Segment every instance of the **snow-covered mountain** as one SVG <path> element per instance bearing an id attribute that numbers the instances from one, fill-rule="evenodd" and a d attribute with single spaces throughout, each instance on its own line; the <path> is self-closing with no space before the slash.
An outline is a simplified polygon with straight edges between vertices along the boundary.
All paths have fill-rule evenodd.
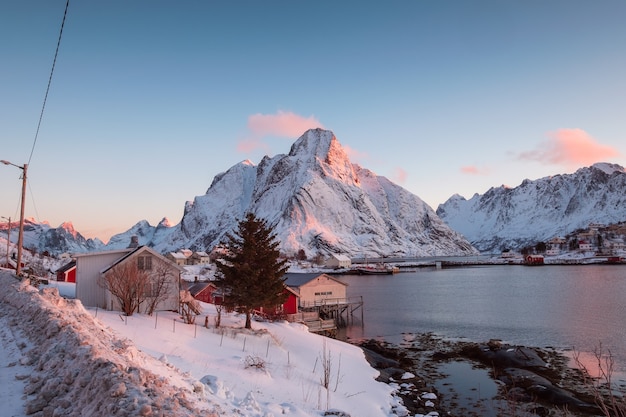
<path id="1" fill-rule="evenodd" d="M 248 212 L 252 212 L 274 226 L 283 253 L 294 254 L 302 248 L 309 256 L 318 254 L 343 253 L 350 256 L 411 255 L 463 255 L 477 253 L 465 239 L 442 222 L 431 208 L 416 196 L 385 178 L 352 163 L 331 131 L 315 129 L 308 131 L 293 144 L 289 153 L 264 158 L 258 166 L 249 161 L 244 161 L 216 176 L 206 193 L 187 203 L 181 222 L 172 228 L 170 233 L 147 243 L 162 252 L 176 250 L 183 247 L 206 250 L 219 243 L 225 234 L 234 230 L 238 221 Z"/>
<path id="2" fill-rule="evenodd" d="M 257 165 L 246 160 L 217 175 L 205 194 L 186 203 L 183 218 L 175 227 L 165 218 L 156 227 L 143 220 L 124 233 L 113 236 L 106 246 L 99 240 L 85 239 L 67 223 L 54 230 L 47 224 L 29 223 L 25 246 L 46 250 L 52 254 L 126 248 L 135 235 L 140 245 L 148 245 L 163 253 L 180 249 L 209 250 L 222 241 L 226 233 L 232 232 L 247 212 L 252 212 L 273 226 L 281 245 L 281 250 L 288 255 L 295 254 L 301 249 L 309 256 L 339 253 L 350 256 L 417 255 L 467 255 L 478 253 L 464 237 L 450 228 L 418 197 L 385 178 L 350 162 L 344 150 L 331 131 L 317 129 L 308 131 L 293 144 L 289 153 L 265 158 Z"/>
<path id="3" fill-rule="evenodd" d="M 149 245 L 154 242 L 158 242 L 165 238 L 171 231 L 172 226 L 168 218 L 163 218 L 157 226 L 152 226 L 145 220 L 141 220 L 128 230 L 122 233 L 112 236 L 108 243 L 106 245 L 106 250 L 117 249 L 123 249 L 128 247 L 131 241 L 131 238 L 136 237 L 139 245 Z"/>
<path id="4" fill-rule="evenodd" d="M 100 239 L 87 239 L 74 229 L 73 224 L 67 221 L 56 228 L 52 228 L 47 222 L 40 223 L 31 218 L 24 219 L 24 240 L 23 247 L 29 249 L 33 249 L 39 253 L 47 251 L 54 256 L 63 253 L 78 253 L 101 250 L 106 246 Z M 11 242 L 16 243 L 18 238 L 18 231 L 16 223 L 12 222 L 12 229 L 10 232 Z M 3 231 L 3 237 L 6 237 L 6 227 Z"/>
<path id="5" fill-rule="evenodd" d="M 503 186 L 489 189 L 484 195 L 476 194 L 468 200 L 458 195 L 453 196 L 438 207 L 437 213 L 450 227 L 464 235 L 475 247 L 484 252 L 495 252 L 508 248 L 519 248 L 558 236 L 563 236 L 578 229 L 587 228 L 590 223 L 611 224 L 626 220 L 626 172 L 622 166 L 606 163 L 599 163 L 577 170 L 574 174 L 557 175 L 536 180 L 524 180 L 518 187 L 510 188 Z"/>

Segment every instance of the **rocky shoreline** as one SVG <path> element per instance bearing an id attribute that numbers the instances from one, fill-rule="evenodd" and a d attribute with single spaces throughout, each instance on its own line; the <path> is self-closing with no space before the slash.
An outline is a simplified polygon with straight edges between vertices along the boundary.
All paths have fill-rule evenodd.
<path id="1" fill-rule="evenodd" d="M 363 340 L 355 343 L 363 349 L 370 364 L 380 372 L 379 381 L 394 385 L 411 415 L 434 416 L 438 415 L 489 416 L 515 415 L 520 416 L 597 416 L 603 414 L 595 404 L 593 394 L 582 371 L 569 367 L 569 359 L 561 352 L 548 348 L 543 349 L 505 344 L 496 340 L 480 343 L 447 340 L 430 333 L 420 334 L 405 334 L 403 342 L 397 345 L 380 340 Z M 485 370 L 498 387 L 497 396 L 474 402 L 470 408 L 459 405 L 457 395 L 440 392 L 436 384 L 447 376 L 442 370 L 443 365 L 461 361 L 467 363 L 473 367 Z"/>

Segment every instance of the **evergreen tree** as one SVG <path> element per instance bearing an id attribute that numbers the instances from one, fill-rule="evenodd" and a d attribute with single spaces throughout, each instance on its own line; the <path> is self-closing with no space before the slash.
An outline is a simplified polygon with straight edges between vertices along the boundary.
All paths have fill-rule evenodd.
<path id="1" fill-rule="evenodd" d="M 215 262 L 218 270 L 216 284 L 224 293 L 224 306 L 228 308 L 236 308 L 246 314 L 245 328 L 251 329 L 251 312 L 261 307 L 271 309 L 283 303 L 287 296 L 284 291 L 284 281 L 283 277 L 288 268 L 285 260 L 280 260 L 279 244 L 273 231 L 264 220 L 257 218 L 253 213 L 248 213 L 245 219 L 239 222 L 237 230 L 232 234 L 227 234 L 228 253 L 223 260 Z"/>

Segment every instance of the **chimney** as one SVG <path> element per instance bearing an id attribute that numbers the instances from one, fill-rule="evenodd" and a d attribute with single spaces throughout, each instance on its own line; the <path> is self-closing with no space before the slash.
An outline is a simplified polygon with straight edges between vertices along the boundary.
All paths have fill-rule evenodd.
<path id="1" fill-rule="evenodd" d="M 139 245 L 138 236 L 134 235 L 132 236 L 131 237 L 130 243 L 128 247 L 129 248 L 137 248 Z"/>

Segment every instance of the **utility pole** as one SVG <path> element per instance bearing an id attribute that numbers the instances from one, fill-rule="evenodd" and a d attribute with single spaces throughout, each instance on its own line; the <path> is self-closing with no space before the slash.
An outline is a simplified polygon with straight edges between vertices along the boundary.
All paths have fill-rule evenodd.
<path id="1" fill-rule="evenodd" d="M 22 179 L 21 208 L 20 213 L 19 231 L 17 247 L 17 256 L 16 275 L 19 277 L 21 274 L 21 269 L 23 245 L 23 232 L 24 226 L 25 204 L 26 191 L 27 177 L 27 173 L 28 163 L 21 166 L 12 163 L 6 160 L 0 160 L 0 163 L 7 165 L 11 165 L 23 170 Z"/>
<path id="2" fill-rule="evenodd" d="M 21 275 L 22 263 L 21 265 L 22 259 L 24 226 L 25 206 L 26 189 L 27 179 L 27 170 L 28 164 L 24 164 L 22 168 L 23 172 L 22 190 L 21 199 L 20 221 L 19 225 L 18 246 L 16 273 L 18 277 Z"/>

